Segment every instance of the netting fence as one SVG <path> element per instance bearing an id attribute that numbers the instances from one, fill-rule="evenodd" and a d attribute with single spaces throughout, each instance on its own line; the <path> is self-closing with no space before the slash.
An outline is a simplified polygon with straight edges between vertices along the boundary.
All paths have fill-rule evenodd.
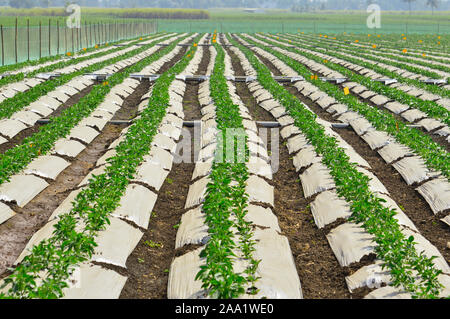
<path id="1" fill-rule="evenodd" d="M 80 25 L 80 28 L 70 28 L 65 25 L 51 25 L 48 20 L 43 21 L 37 26 L 21 26 L 5 27 L 0 25 L 0 41 L 1 59 L 0 63 L 4 65 L 16 63 L 64 53 L 77 51 L 97 45 L 148 35 L 156 32 L 158 24 L 154 21 L 148 22 L 133 22 L 127 23 L 123 22 L 111 23 L 85 23 Z"/>

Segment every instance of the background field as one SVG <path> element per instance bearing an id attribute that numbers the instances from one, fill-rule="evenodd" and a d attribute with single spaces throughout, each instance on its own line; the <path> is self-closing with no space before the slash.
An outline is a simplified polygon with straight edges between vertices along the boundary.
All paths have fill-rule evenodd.
<path id="1" fill-rule="evenodd" d="M 364 35 L 370 33 L 385 34 L 432 35 L 442 35 L 442 48 L 446 50 L 448 41 L 447 36 L 450 32 L 449 11 L 425 12 L 415 11 L 411 14 L 405 11 L 381 12 L 381 29 L 368 29 L 366 23 L 368 14 L 364 11 L 322 11 L 303 13 L 296 13 L 289 10 L 272 9 L 257 13 L 250 13 L 241 8 L 200 10 L 194 9 L 158 9 L 150 8 L 128 9 L 100 8 L 82 8 L 81 19 L 84 29 L 93 30 L 95 39 L 95 28 L 103 31 L 100 43 L 134 37 L 155 32 L 211 32 L 215 30 L 219 32 L 248 33 L 262 32 L 279 33 L 296 33 Z M 18 24 L 17 62 L 28 60 L 28 33 L 27 24 L 30 23 L 30 58 L 34 59 L 51 54 L 56 54 L 96 44 L 91 41 L 72 41 L 72 30 L 64 30 L 68 13 L 62 8 L 48 8 L 16 9 L 0 7 L 0 23 L 3 28 L 3 45 L 4 51 L 2 60 L 7 64 L 16 63 L 15 29 L 16 19 Z M 57 47 L 57 24 L 61 27 L 59 38 L 61 51 Z M 81 30 L 81 35 L 87 36 L 85 30 Z M 49 42 L 54 44 L 49 51 Z M 43 24 L 40 32 L 38 25 Z"/>

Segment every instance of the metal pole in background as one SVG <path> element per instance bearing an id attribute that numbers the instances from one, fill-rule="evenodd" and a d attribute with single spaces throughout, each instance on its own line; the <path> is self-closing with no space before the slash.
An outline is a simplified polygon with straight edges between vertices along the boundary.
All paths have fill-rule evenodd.
<path id="1" fill-rule="evenodd" d="M 18 40 L 18 19 L 16 16 L 15 31 L 15 61 L 17 65 L 18 62 L 18 42 L 17 44 Z"/>
<path id="2" fill-rule="evenodd" d="M 51 56 L 51 21 L 49 18 L 49 22 L 48 26 L 49 30 L 47 31 L 49 31 L 48 36 L 49 44 L 48 48 L 49 56 Z"/>
<path id="3" fill-rule="evenodd" d="M 71 31 L 72 35 L 72 52 L 74 52 L 75 47 L 74 40 L 75 42 L 74 37 L 74 28 L 71 28 L 72 32 Z"/>
<path id="4" fill-rule="evenodd" d="M 59 20 L 57 20 L 57 55 L 61 54 L 60 53 L 60 31 Z"/>
<path id="5" fill-rule="evenodd" d="M 40 20 L 39 22 L 39 57 L 41 60 L 42 56 L 42 24 Z"/>
<path id="6" fill-rule="evenodd" d="M 64 49 L 66 49 L 63 51 L 67 52 L 67 25 L 64 29 L 64 39 L 65 45 Z"/>
<path id="7" fill-rule="evenodd" d="M 92 48 L 92 25 L 90 22 L 89 26 L 90 34 L 90 39 L 89 44 Z"/>
<path id="8" fill-rule="evenodd" d="M 1 37 L 2 53 L 2 65 L 4 65 L 5 64 L 4 59 L 5 61 L 4 56 L 4 40 L 3 25 L 0 25 Z"/>
<path id="9" fill-rule="evenodd" d="M 85 20 L 85 36 L 86 44 L 86 48 L 90 46 L 88 39 L 87 23 Z"/>
<path id="10" fill-rule="evenodd" d="M 30 22 L 28 18 L 27 23 L 27 60 L 30 61 Z"/>

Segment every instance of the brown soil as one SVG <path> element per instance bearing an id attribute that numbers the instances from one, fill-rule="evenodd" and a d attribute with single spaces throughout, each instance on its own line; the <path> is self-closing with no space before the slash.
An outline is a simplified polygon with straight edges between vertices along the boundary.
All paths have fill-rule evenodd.
<path id="1" fill-rule="evenodd" d="M 136 88 L 134 92 L 126 99 L 125 99 L 123 104 L 121 108 L 114 114 L 113 120 L 130 120 L 135 118 L 138 114 L 138 105 L 140 104 L 142 96 L 147 93 L 148 93 L 152 84 L 150 81 L 142 81 Z"/>
<path id="2" fill-rule="evenodd" d="M 345 282 L 345 269 L 340 267 L 328 243 L 324 230 L 317 229 L 310 211 L 309 206 L 312 200 L 305 199 L 299 178 L 287 149 L 284 145 L 280 143 L 279 168 L 270 182 L 275 188 L 275 207 L 273 211 L 278 218 L 279 224 L 283 234 L 288 238 L 302 286 L 304 298 L 310 299 L 341 298 L 351 298 Z M 274 121 L 273 115 L 258 106 L 245 83 L 236 83 L 238 94 L 245 103 L 252 116 L 262 120 Z M 241 64 L 234 54 L 229 49 L 228 52 L 232 58 L 233 67 L 237 75 L 244 75 Z M 267 150 L 271 150 L 270 137 Z"/>
<path id="3" fill-rule="evenodd" d="M 128 279 L 120 297 L 122 299 L 167 299 L 167 290 L 170 266 L 174 258 L 193 247 L 185 247 L 175 251 L 175 241 L 181 216 L 186 212 L 185 204 L 195 164 L 191 161 L 187 163 L 174 164 L 172 170 L 158 193 L 158 198 L 154 208 L 149 228 L 144 234 L 140 242 L 126 262 Z M 183 101 L 185 120 L 197 120 L 201 118 L 200 107 L 198 99 L 198 83 L 188 81 Z M 206 70 L 207 63 L 202 63 L 198 73 Z M 177 148 L 182 148 L 182 143 L 186 142 L 182 136 Z M 194 128 L 189 128 L 190 135 L 194 138 Z M 149 243 L 156 243 L 155 247 L 150 247 Z M 191 148 L 191 159 L 195 149 Z"/>
<path id="4" fill-rule="evenodd" d="M 207 68 L 209 64 L 211 56 L 210 55 L 209 47 L 203 47 L 203 54 L 199 67 L 197 71 L 197 75 L 207 75 L 206 72 L 207 72 Z"/>

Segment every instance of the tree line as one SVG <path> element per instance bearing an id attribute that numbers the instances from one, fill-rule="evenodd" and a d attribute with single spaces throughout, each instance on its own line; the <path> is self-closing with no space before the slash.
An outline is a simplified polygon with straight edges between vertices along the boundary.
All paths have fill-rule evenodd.
<path id="1" fill-rule="evenodd" d="M 450 10 L 450 0 L 71 0 L 0 0 L 0 6 L 10 6 L 15 8 L 50 7 L 60 7 L 73 3 L 88 7 L 140 8 L 144 7 L 159 8 L 188 8 L 197 9 L 220 8 L 273 8 L 290 9 L 297 12 L 306 12 L 318 10 L 365 10 L 370 3 L 379 4 L 382 10 Z"/>

